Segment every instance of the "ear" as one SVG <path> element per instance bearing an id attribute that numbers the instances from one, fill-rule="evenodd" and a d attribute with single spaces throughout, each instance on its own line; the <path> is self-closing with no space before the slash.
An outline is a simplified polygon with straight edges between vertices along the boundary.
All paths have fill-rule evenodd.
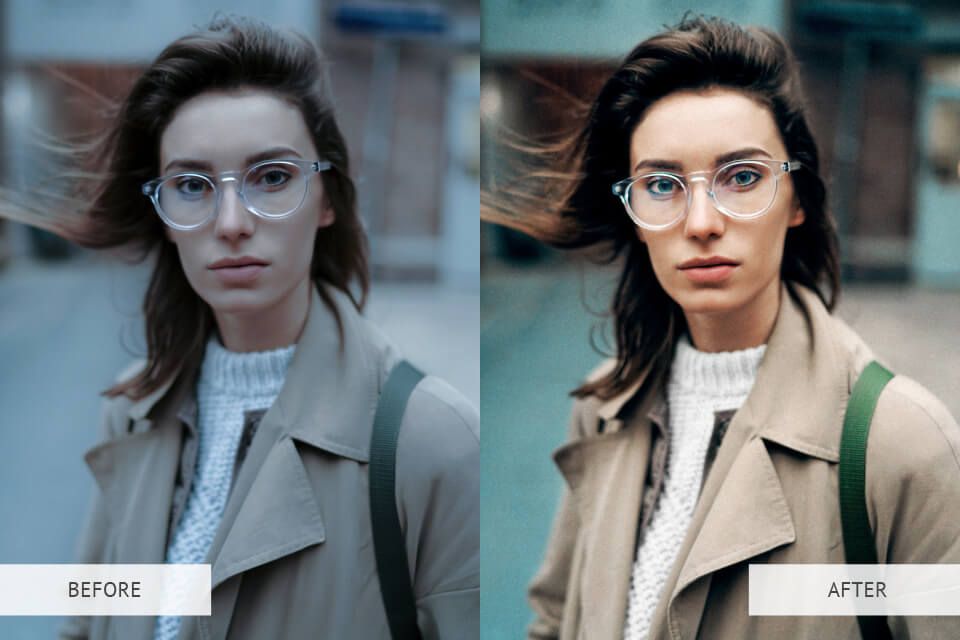
<path id="1" fill-rule="evenodd" d="M 327 227 L 333 224 L 336 218 L 333 208 L 324 195 L 319 214 L 317 229 Z"/>
<path id="2" fill-rule="evenodd" d="M 333 209 L 328 205 L 324 205 L 321 210 L 318 222 L 318 229 L 332 225 L 335 220 L 335 215 Z"/>
<path id="3" fill-rule="evenodd" d="M 788 227 L 795 227 L 799 226 L 803 224 L 805 220 L 805 212 L 800 206 L 796 206 L 791 214 L 791 216 L 788 222 Z"/>

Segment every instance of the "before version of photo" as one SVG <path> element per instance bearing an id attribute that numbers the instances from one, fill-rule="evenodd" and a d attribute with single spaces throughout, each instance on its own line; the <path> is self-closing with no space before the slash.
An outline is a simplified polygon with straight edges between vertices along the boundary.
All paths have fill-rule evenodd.
<path id="1" fill-rule="evenodd" d="M 479 638 L 479 238 L 479 4 L 467 1 L 427 7 L 410 4 L 298 1 L 267 5 L 201 2 L 179 8 L 140 2 L 76 5 L 8 2 L 5 49 L 0 224 L 0 434 L 5 455 L 0 503 L 8 517 L 0 534 L 0 573 L 54 564 L 66 578 L 50 586 L 36 572 L 16 586 L 30 600 L 15 611 L 11 597 L 0 603 L 0 638 L 131 639 Z M 157 608 L 151 568 L 207 567 L 206 615 Z"/>

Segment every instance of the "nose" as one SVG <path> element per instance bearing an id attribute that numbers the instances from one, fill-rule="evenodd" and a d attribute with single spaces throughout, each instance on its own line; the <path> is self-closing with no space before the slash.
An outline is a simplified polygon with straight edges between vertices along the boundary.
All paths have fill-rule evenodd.
<path id="1" fill-rule="evenodd" d="M 246 208 L 239 192 L 239 182 L 231 178 L 227 178 L 222 181 L 219 208 L 216 219 L 216 234 L 220 238 L 231 242 L 243 238 L 252 236 L 256 224 L 255 215 Z"/>
<path id="2" fill-rule="evenodd" d="M 715 207 L 715 203 L 709 192 L 710 184 L 705 178 L 695 178 L 689 183 L 690 197 L 689 209 L 684 224 L 684 232 L 687 237 L 703 240 L 722 236 L 725 231 L 726 217 Z"/>

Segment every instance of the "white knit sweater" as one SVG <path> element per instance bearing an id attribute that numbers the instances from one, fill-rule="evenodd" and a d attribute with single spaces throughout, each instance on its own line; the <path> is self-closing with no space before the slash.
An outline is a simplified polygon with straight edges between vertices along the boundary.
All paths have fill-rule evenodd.
<path id="1" fill-rule="evenodd" d="M 206 345 L 204 358 L 197 384 L 198 422 L 199 439 L 196 468 L 184 510 L 170 540 L 166 555 L 166 563 L 204 563 L 221 519 L 229 493 L 234 470 L 234 466 L 246 411 L 270 408 L 279 393 L 296 345 L 268 351 L 240 353 L 227 351 L 214 336 Z M 173 640 L 179 632 L 181 617 L 162 616 L 157 618 L 154 636 L 156 640 Z"/>
<path id="2" fill-rule="evenodd" d="M 697 351 L 685 337 L 678 341 L 667 386 L 667 399 L 669 410 L 669 438 L 667 466 L 661 493 L 636 555 L 630 584 L 628 607 L 624 630 L 624 640 L 646 640 L 654 612 L 691 521 L 700 490 L 706 454 L 713 429 L 715 412 L 740 408 L 749 393 L 765 350 L 765 345 L 738 351 L 710 353 Z"/>

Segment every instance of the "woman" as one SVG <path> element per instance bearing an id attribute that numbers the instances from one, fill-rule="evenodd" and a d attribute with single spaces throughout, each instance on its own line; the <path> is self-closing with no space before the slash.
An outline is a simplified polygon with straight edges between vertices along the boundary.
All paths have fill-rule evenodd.
<path id="1" fill-rule="evenodd" d="M 212 616 L 71 618 L 61 631 L 64 638 L 390 638 L 374 553 L 367 475 L 373 416 L 386 378 L 401 356 L 360 314 L 368 287 L 365 237 L 357 215 L 345 144 L 320 81 L 323 63 L 307 39 L 250 21 L 218 19 L 206 29 L 171 43 L 137 80 L 104 138 L 91 152 L 101 168 L 83 215 L 51 220 L 21 211 L 19 216 L 92 248 L 134 246 L 156 260 L 144 302 L 147 358 L 126 370 L 107 392 L 101 443 L 85 455 L 99 489 L 82 538 L 81 563 L 210 563 L 212 567 Z M 427 638 L 479 636 L 479 416 L 466 400 L 444 382 L 427 375 L 409 395 L 396 446 L 396 497 L 420 632 Z"/>
<path id="2" fill-rule="evenodd" d="M 568 441 L 554 456 L 567 484 L 542 566 L 529 589 L 535 615 L 529 638 L 859 638 L 857 617 L 748 616 L 748 565 L 752 563 L 844 563 L 837 472 L 843 418 L 853 384 L 874 355 L 852 330 L 831 314 L 839 288 L 835 229 L 827 211 L 816 145 L 806 122 L 795 62 L 782 39 L 771 31 L 694 17 L 639 44 L 605 83 L 578 134 L 554 150 L 553 165 L 533 173 L 539 192 L 515 185 L 486 200 L 485 218 L 518 229 L 561 248 L 601 247 L 624 265 L 612 305 L 617 351 L 577 389 Z M 866 502 L 878 558 L 883 563 L 955 563 L 960 561 L 960 429 L 941 403 L 913 380 L 897 375 L 880 394 L 869 435 L 866 465 Z M 887 621 L 895 637 L 952 637 L 950 618 L 891 617 Z"/>

